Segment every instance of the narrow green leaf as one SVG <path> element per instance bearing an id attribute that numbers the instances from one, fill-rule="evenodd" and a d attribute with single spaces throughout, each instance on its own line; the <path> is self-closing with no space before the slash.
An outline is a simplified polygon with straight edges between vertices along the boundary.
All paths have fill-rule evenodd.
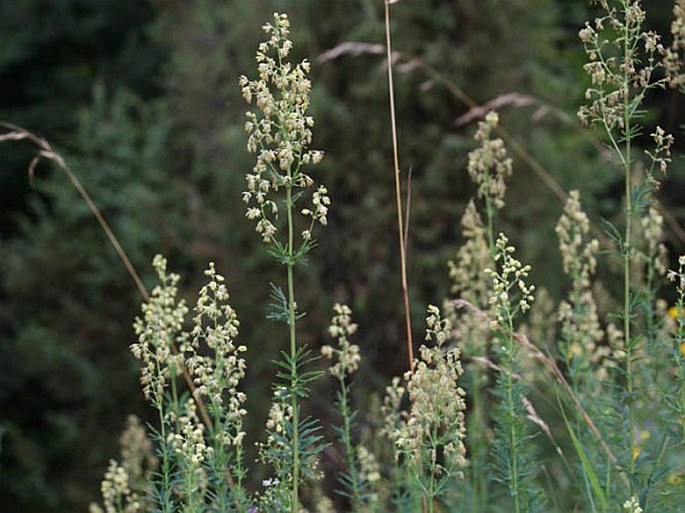
<path id="1" fill-rule="evenodd" d="M 568 432 L 576 452 L 583 468 L 585 475 L 589 478 L 592 488 L 600 502 L 602 511 L 607 511 L 608 507 L 608 501 L 600 483 L 594 468 L 592 465 L 578 439 L 570 423 L 559 398 L 557 398 L 560 409 Z"/>

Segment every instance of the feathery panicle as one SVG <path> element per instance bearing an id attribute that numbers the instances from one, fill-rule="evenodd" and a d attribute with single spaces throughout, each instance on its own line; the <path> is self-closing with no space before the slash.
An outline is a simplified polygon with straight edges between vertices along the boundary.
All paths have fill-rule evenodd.
<path id="1" fill-rule="evenodd" d="M 661 58 L 667 53 L 658 34 L 643 29 L 646 15 L 639 0 L 621 0 L 618 8 L 611 7 L 605 2 L 600 3 L 605 11 L 604 16 L 596 18 L 593 23 L 588 22 L 578 34 L 590 61 L 584 67 L 592 82 L 585 95 L 588 103 L 580 108 L 578 114 L 582 122 L 603 127 L 608 131 L 627 129 L 625 115 L 625 103 L 632 102 L 636 98 L 641 99 L 647 90 L 665 85 L 665 78 L 655 78 L 655 72 L 662 67 Z M 610 31 L 620 34 L 620 38 L 615 39 L 606 35 Z"/>
<path id="2" fill-rule="evenodd" d="M 328 331 L 330 336 L 337 340 L 337 347 L 333 347 L 329 345 L 325 345 L 320 349 L 323 356 L 329 359 L 334 359 L 337 361 L 330 367 L 329 372 L 338 379 L 342 379 L 347 375 L 353 374 L 358 370 L 361 359 L 358 346 L 349 342 L 349 337 L 357 332 L 358 325 L 352 322 L 351 310 L 347 305 L 335 304 L 333 308 L 335 314 L 331 321 Z"/>
<path id="3" fill-rule="evenodd" d="M 183 331 L 183 325 L 188 309 L 183 300 L 177 300 L 179 276 L 172 273 L 167 275 L 167 261 L 158 254 L 152 261 L 161 284 L 153 289 L 150 300 L 142 305 L 142 318 L 136 318 L 134 325 L 135 332 L 138 337 L 138 342 L 131 345 L 132 354 L 143 363 L 141 371 L 141 381 L 145 395 L 158 408 L 162 405 L 165 391 L 170 382 L 179 374 L 183 356 L 174 354 L 172 345 L 182 346 L 188 336 Z"/>
<path id="4" fill-rule="evenodd" d="M 597 267 L 596 256 L 600 245 L 596 239 L 588 240 L 590 226 L 588 217 L 581 208 L 579 191 L 570 191 L 568 200 L 556 227 L 564 271 L 571 280 L 571 289 L 568 298 L 560 303 L 558 317 L 561 324 L 561 353 L 573 375 L 573 382 L 597 364 L 605 354 L 598 345 L 605 335 L 600 325 L 598 311 L 592 292 L 592 278 Z"/>
<path id="5" fill-rule="evenodd" d="M 468 171 L 471 178 L 478 186 L 478 197 L 482 199 L 488 204 L 500 210 L 504 205 L 504 198 L 506 191 L 505 179 L 512 174 L 512 160 L 508 156 L 503 140 L 499 138 L 492 138 L 492 132 L 499 123 L 499 117 L 496 112 L 492 111 L 486 115 L 486 119 L 478 124 L 478 129 L 474 138 L 481 146 L 469 153 L 468 166 Z"/>
<path id="6" fill-rule="evenodd" d="M 665 52 L 663 63 L 664 68 L 669 81 L 670 87 L 682 89 L 685 85 L 685 73 L 683 73 L 683 54 L 685 51 L 685 0 L 676 0 L 673 9 L 673 20 L 671 24 L 671 33 L 673 38 L 671 46 Z"/>
<path id="7" fill-rule="evenodd" d="M 513 321 L 518 314 L 522 314 L 529 310 L 534 298 L 533 294 L 535 287 L 524 283 L 532 268 L 528 265 L 524 265 L 512 256 L 515 250 L 513 246 L 508 245 L 508 238 L 501 232 L 496 243 L 496 254 L 494 259 L 498 266 L 499 270 L 487 269 L 485 271 L 492 281 L 492 295 L 489 300 L 493 314 L 493 318 L 491 322 L 491 328 L 497 330 L 505 330 L 513 332 L 514 325 Z"/>
<path id="8" fill-rule="evenodd" d="M 291 187 L 304 190 L 314 186 L 314 180 L 303 170 L 304 166 L 317 164 L 323 159 L 323 152 L 309 149 L 312 138 L 313 117 L 307 114 L 310 102 L 311 83 L 307 77 L 311 64 L 306 60 L 294 65 L 287 61 L 292 45 L 289 35 L 290 24 L 286 14 L 274 14 L 274 21 L 263 26 L 263 30 L 270 36 L 269 40 L 260 44 L 256 56 L 259 77 L 255 81 L 241 75 L 239 82 L 243 96 L 248 103 L 255 104 L 259 113 L 248 111 L 245 129 L 249 136 L 247 147 L 250 152 L 257 154 L 257 160 L 252 172 L 246 175 L 247 189 L 243 194 L 243 200 L 248 206 L 246 217 L 257 221 L 256 230 L 267 244 L 273 241 L 277 231 L 275 223 L 279 213 L 279 203 L 275 194 L 280 188 Z M 302 232 L 305 241 L 311 237 L 313 225 L 317 223 L 325 226 L 330 199 L 326 188 L 320 185 L 312 195 L 310 205 L 302 209 L 302 214 L 311 220 L 310 227 Z"/>
<path id="9" fill-rule="evenodd" d="M 395 443 L 399 455 L 403 456 L 413 478 L 418 482 L 427 503 L 432 504 L 433 500 L 445 493 L 444 485 L 454 478 L 463 478 L 463 471 L 467 467 L 466 450 L 464 442 L 466 436 L 465 413 L 465 392 L 458 383 L 463 371 L 460 359 L 461 351 L 457 347 L 448 348 L 447 343 L 452 330 L 450 321 L 442 317 L 438 307 L 431 305 L 427 309 L 425 341 L 434 343 L 431 347 L 422 344 L 413 370 L 405 373 L 406 390 L 410 401 L 409 411 L 402 415 L 394 433 L 390 437 Z M 389 392 L 388 404 L 399 404 L 397 395 L 400 391 L 395 382 Z"/>
<path id="10" fill-rule="evenodd" d="M 653 267 L 654 271 L 660 276 L 666 276 L 668 268 L 668 251 L 666 247 L 663 243 L 664 238 L 663 221 L 663 217 L 654 206 L 650 206 L 647 215 L 641 219 L 642 233 L 647 244 L 646 253 L 646 257 L 648 261 L 648 265 Z"/>

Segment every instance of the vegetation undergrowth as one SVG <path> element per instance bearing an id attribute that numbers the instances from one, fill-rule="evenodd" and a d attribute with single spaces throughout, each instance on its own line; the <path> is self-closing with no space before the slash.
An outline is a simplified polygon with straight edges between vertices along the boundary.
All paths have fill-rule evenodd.
<path id="1" fill-rule="evenodd" d="M 334 343 L 321 346 L 321 357 L 331 363 L 326 374 L 314 349 L 298 340 L 298 326 L 307 321 L 296 294 L 297 279 L 316 249 L 316 231 L 326 226 L 331 202 L 327 188 L 309 174 L 323 158 L 323 152 L 311 149 L 314 121 L 310 113 L 310 62 L 291 63 L 290 19 L 279 13 L 262 28 L 269 38 L 257 47 L 257 79 L 240 78 L 241 95 L 254 109 L 246 113 L 247 150 L 257 156 L 253 169 L 246 174 L 246 215 L 282 272 L 283 285 L 270 283 L 272 301 L 267 317 L 280 325 L 287 344 L 275 364 L 272 402 L 262 434 L 245 432 L 246 396 L 241 384 L 247 368 L 237 312 L 231 307 L 228 282 L 210 262 L 193 311 L 178 296 L 179 275 L 169 272 L 167 259 L 158 255 L 152 261 L 159 280 L 134 324 L 137 341 L 130 348 L 141 364 L 141 385 L 159 420 L 146 430 L 132 417 L 122 438 L 121 461 L 111 460 L 102 484 L 102 505 L 92 504 L 91 513 L 186 512 L 419 512 L 578 511 L 635 513 L 681 511 L 685 494 L 685 254 L 671 271 L 663 237 L 663 218 L 654 207 L 663 176 L 669 168 L 674 137 L 658 126 L 645 138 L 645 99 L 667 87 L 684 87 L 680 53 L 685 49 L 685 2 L 675 3 L 672 46 L 666 47 L 658 34 L 644 29 L 646 14 L 639 0 L 597 0 L 600 15 L 580 31 L 590 83 L 578 117 L 600 131 L 606 143 L 607 161 L 624 179 L 623 210 L 618 222 L 605 221 L 607 246 L 590 237 L 591 219 L 583 212 L 580 191 L 570 191 L 556 228 L 567 293 L 559 305 L 551 304 L 544 288 L 529 284 L 533 269 L 516 258 L 516 251 L 500 228 L 498 213 L 506 207 L 506 183 L 514 169 L 504 141 L 496 136 L 500 118 L 490 111 L 478 125 L 467 169 L 477 191 L 461 218 L 464 242 L 449 265 L 451 298 L 427 307 L 424 342 L 414 354 L 409 320 L 407 372 L 392 381 L 368 418 L 356 410 L 353 386 L 364 352 L 352 339 L 361 331 L 347 305 L 335 303 L 328 333 Z M 306 412 L 313 386 L 331 381 L 336 391 L 336 440 L 326 440 L 320 421 Z M 250 487 L 246 443 L 255 443 L 268 476 L 257 491 Z M 397 145 L 393 136 L 404 302 L 409 312 Z M 605 289 L 596 276 L 600 263 L 621 285 L 620 299 L 599 299 Z M 326 475 L 322 461 L 329 447 L 339 456 L 337 475 Z M 671 307 L 659 296 L 670 281 L 677 299 Z M 388 56 L 390 62 L 389 5 L 386 1 Z"/>

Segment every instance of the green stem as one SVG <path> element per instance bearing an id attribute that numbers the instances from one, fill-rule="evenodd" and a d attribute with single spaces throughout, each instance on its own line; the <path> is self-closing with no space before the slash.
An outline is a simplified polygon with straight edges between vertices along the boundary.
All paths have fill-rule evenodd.
<path id="1" fill-rule="evenodd" d="M 294 286 L 294 230 L 293 209 L 292 180 L 289 180 L 286 191 L 286 206 L 288 222 L 288 258 L 287 269 L 288 291 L 288 319 L 290 339 L 291 376 L 292 437 L 293 451 L 293 478 L 291 512 L 295 513 L 299 511 L 300 450 L 299 443 L 299 407 L 297 393 L 297 371 L 296 358 L 297 354 L 296 323 Z"/>
<path id="2" fill-rule="evenodd" d="M 170 499 L 172 489 L 170 475 L 171 471 L 170 466 L 170 461 L 168 451 L 167 437 L 164 417 L 163 406 L 158 403 L 157 408 L 159 413 L 160 421 L 160 435 L 161 459 L 162 459 L 160 467 L 162 480 L 160 498 L 161 496 L 161 513 L 171 513 L 173 510 L 173 505 Z"/>
<path id="3" fill-rule="evenodd" d="M 436 475 L 438 471 L 437 465 L 434 461 L 431 467 L 430 484 L 428 500 L 428 513 L 434 513 L 434 503 L 436 498 L 438 494 L 436 486 Z M 438 438 L 438 430 L 434 426 L 432 436 L 432 453 L 435 453 L 440 445 Z"/>
<path id="4" fill-rule="evenodd" d="M 487 230 L 488 242 L 490 254 L 494 256 L 495 252 L 494 229 L 493 222 L 495 213 L 493 208 L 492 201 L 489 197 L 486 196 L 485 204 L 486 208 L 487 224 Z"/>
<path id="5" fill-rule="evenodd" d="M 351 438 L 351 414 L 348 402 L 349 391 L 343 376 L 339 378 L 341 387 L 340 408 L 344 423 L 343 428 L 343 442 L 345 446 L 352 495 L 352 512 L 358 512 L 361 506 L 361 498 L 359 494 L 360 485 L 357 470 L 356 459 Z"/>
<path id="6" fill-rule="evenodd" d="M 429 496 L 427 498 L 427 513 L 434 513 L 434 494 L 435 496 L 434 487 L 434 481 L 435 479 L 433 475 L 431 475 Z"/>
<path id="7" fill-rule="evenodd" d="M 485 428 L 485 423 L 483 417 L 483 399 L 481 394 L 480 375 L 477 365 L 473 364 L 471 367 L 472 397 L 473 403 L 469 433 L 471 455 L 471 478 L 473 493 L 473 513 L 478 513 L 484 511 L 486 498 L 485 476 L 483 471 L 485 454 L 484 445 L 486 442 L 483 435 Z"/>
<path id="8" fill-rule="evenodd" d="M 635 462 L 633 457 L 635 449 L 634 436 L 635 418 L 633 394 L 634 390 L 632 361 L 633 355 L 631 339 L 631 296 L 630 289 L 631 285 L 630 272 L 632 245 L 632 221 L 633 213 L 631 169 L 632 165 L 631 124 L 630 101 L 629 93 L 630 79 L 627 69 L 624 73 L 624 81 L 623 85 L 626 89 L 624 99 L 625 151 L 624 164 L 626 207 L 626 222 L 623 253 L 624 261 L 623 269 L 624 279 L 624 337 L 626 349 L 626 387 L 628 398 L 629 432 L 630 447 L 629 462 L 630 473 L 634 472 Z M 624 62 L 628 62 L 630 58 L 630 30 L 627 24 L 624 34 Z"/>
<path id="9" fill-rule="evenodd" d="M 514 347 L 513 332 L 513 326 L 509 317 L 507 329 L 509 330 L 505 334 L 506 339 L 507 353 L 505 362 L 502 362 L 507 366 L 504 370 L 505 374 L 505 383 L 507 398 L 507 405 L 509 412 L 510 423 L 509 438 L 510 436 L 511 465 L 510 469 L 511 475 L 511 490 L 514 502 L 514 513 L 520 513 L 521 509 L 520 504 L 518 465 L 518 453 L 517 449 L 518 437 L 516 422 L 516 413 L 514 401 L 513 380 Z"/>

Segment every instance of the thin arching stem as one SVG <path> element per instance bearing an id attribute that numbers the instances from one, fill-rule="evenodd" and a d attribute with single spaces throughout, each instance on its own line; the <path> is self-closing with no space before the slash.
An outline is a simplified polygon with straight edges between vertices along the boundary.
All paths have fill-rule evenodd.
<path id="1" fill-rule="evenodd" d="M 411 319 L 407 274 L 406 243 L 404 232 L 404 228 L 400 178 L 396 121 L 392 65 L 392 49 L 390 29 L 390 0 L 385 0 L 385 22 L 388 80 L 393 152 L 393 161 L 395 181 L 395 195 L 400 256 L 401 274 L 401 279 L 405 313 L 407 341 L 407 350 L 410 368 L 413 372 L 414 364 L 413 343 Z"/>

